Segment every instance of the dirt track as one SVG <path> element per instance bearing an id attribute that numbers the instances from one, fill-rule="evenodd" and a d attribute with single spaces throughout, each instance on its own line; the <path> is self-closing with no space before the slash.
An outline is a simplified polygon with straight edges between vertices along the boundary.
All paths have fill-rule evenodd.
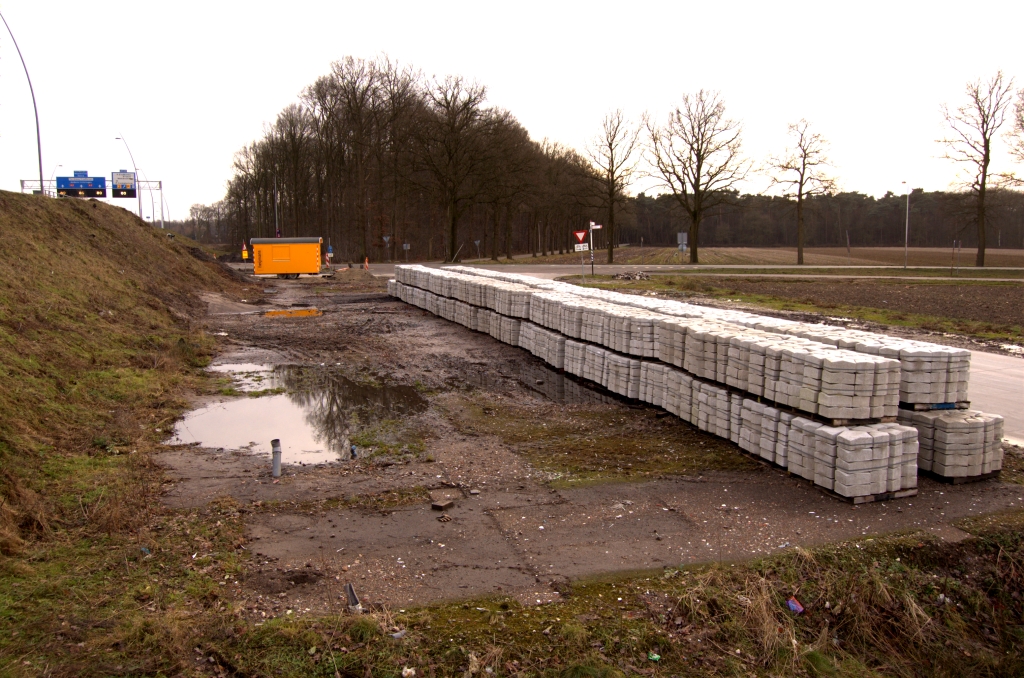
<path id="1" fill-rule="evenodd" d="M 552 600 L 567 580 L 614 571 L 658 568 L 673 564 L 756 557 L 784 548 L 922 526 L 953 540 L 962 534 L 948 524 L 958 518 L 1021 504 L 1021 487 L 992 481 L 953 488 L 923 481 L 919 497 L 856 508 L 825 496 L 805 482 L 743 458 L 739 450 L 683 424 L 555 374 L 526 353 L 384 296 L 380 280 L 339 278 L 333 281 L 305 280 L 263 284 L 242 309 L 211 300 L 210 332 L 226 332 L 235 349 L 218 361 L 338 365 L 350 377 L 376 383 L 415 384 L 429 404 L 422 412 L 363 427 L 374 456 L 329 465 L 287 467 L 283 480 L 273 484 L 265 457 L 193 447 L 179 447 L 161 456 L 169 477 L 164 502 L 176 508 L 201 507 L 213 500 L 230 503 L 247 516 L 249 561 L 240 599 L 254 618 L 336 609 L 343 582 L 352 581 L 366 602 L 401 605 L 501 591 L 530 602 Z M 272 320 L 250 312 L 311 302 L 324 312 L 321 317 Z M 443 522 L 428 502 L 454 500 Z"/>

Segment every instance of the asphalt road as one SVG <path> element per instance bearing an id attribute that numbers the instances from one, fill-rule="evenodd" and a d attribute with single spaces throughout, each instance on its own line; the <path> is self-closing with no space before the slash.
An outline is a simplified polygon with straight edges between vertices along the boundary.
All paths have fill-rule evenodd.
<path id="1" fill-rule="evenodd" d="M 1004 419 L 1004 437 L 1015 444 L 1024 445 L 1024 358 L 973 351 L 972 355 L 970 379 L 968 390 L 972 408 L 991 413 L 1003 415 Z"/>
<path id="2" fill-rule="evenodd" d="M 770 270 L 775 269 L 791 271 L 795 265 L 711 265 L 706 267 L 681 265 L 635 265 L 601 264 L 594 266 L 593 272 L 598 275 L 605 275 L 642 270 L 650 274 L 684 274 L 714 277 L 803 278 L 825 278 L 834 279 L 836 275 L 779 273 L 747 273 L 744 269 Z M 545 279 L 551 279 L 581 274 L 580 265 L 553 264 L 511 264 L 491 265 L 468 262 L 463 265 L 528 275 Z M 903 267 L 891 266 L 813 266 L 814 269 L 828 269 L 842 272 L 842 278 L 898 279 L 909 279 L 897 274 Z M 961 274 L 955 278 L 959 281 L 982 280 L 989 282 L 1021 282 L 1021 278 L 972 278 L 968 269 L 961 269 Z M 374 275 L 392 277 L 394 270 L 394 264 L 370 264 L 370 270 Z M 857 275 L 857 269 L 892 269 L 895 275 Z M 921 281 L 932 280 L 947 281 L 952 279 L 948 276 L 913 276 L 910 280 Z M 718 270 L 725 269 L 736 269 L 736 273 L 706 273 L 703 268 Z M 1003 269 L 986 267 L 986 271 L 1001 270 L 1020 272 L 1020 268 L 1007 268 Z M 445 265 L 438 262 L 422 264 L 436 269 Z M 591 276 L 591 268 L 589 264 L 583 268 L 584 275 Z M 913 269 L 934 267 L 908 267 Z"/>

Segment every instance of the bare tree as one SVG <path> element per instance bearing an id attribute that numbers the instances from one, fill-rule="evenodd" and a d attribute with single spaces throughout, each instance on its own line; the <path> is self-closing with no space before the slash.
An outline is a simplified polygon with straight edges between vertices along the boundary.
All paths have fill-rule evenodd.
<path id="1" fill-rule="evenodd" d="M 600 204 L 607 209 L 607 262 L 613 263 L 613 249 L 616 245 L 615 232 L 615 205 L 625 199 L 625 190 L 631 182 L 639 157 L 638 149 L 641 125 L 634 126 L 624 117 L 623 110 L 619 109 L 606 115 L 602 123 L 602 130 L 587 146 L 586 151 L 587 155 L 600 174 Z"/>
<path id="2" fill-rule="evenodd" d="M 1017 91 L 1017 101 L 1014 108 L 1013 121 L 1013 127 L 1008 136 L 1011 146 L 1011 153 L 1018 162 L 1024 163 L 1024 89 Z"/>
<path id="3" fill-rule="evenodd" d="M 789 133 L 795 140 L 795 146 L 786 150 L 782 157 L 774 157 L 769 160 L 769 165 L 774 171 L 771 181 L 772 186 L 778 185 L 788 189 L 784 196 L 796 199 L 797 229 L 797 265 L 804 265 L 804 242 L 805 238 L 804 203 L 807 196 L 830 194 L 835 190 L 836 184 L 834 179 L 826 175 L 824 168 L 830 166 L 830 162 L 826 155 L 828 143 L 820 134 L 811 131 L 809 122 L 803 119 L 797 123 L 788 125 Z"/>
<path id="4" fill-rule="evenodd" d="M 680 105 L 670 112 L 666 124 L 662 127 L 648 122 L 649 151 L 656 175 L 669 190 L 689 219 L 690 263 L 698 263 L 698 239 L 701 222 L 709 210 L 727 201 L 736 184 L 745 178 L 749 170 L 749 163 L 740 156 L 741 125 L 737 122 L 725 117 L 725 107 L 717 92 L 701 90 L 694 95 L 684 94 Z"/>
<path id="5" fill-rule="evenodd" d="M 941 111 L 952 133 L 940 141 L 946 148 L 945 157 L 965 167 L 966 177 L 961 184 L 974 198 L 974 214 L 978 235 L 976 266 L 983 267 L 985 262 L 987 205 L 986 196 L 989 181 L 992 177 L 990 166 L 992 158 L 992 141 L 1006 120 L 1007 113 L 1012 102 L 1013 78 L 1004 81 L 1004 74 L 1000 71 L 987 82 L 979 80 L 968 83 L 966 90 L 968 101 L 953 112 L 944 104 Z"/>
<path id="6" fill-rule="evenodd" d="M 445 212 L 448 251 L 445 259 L 454 262 L 459 250 L 458 237 L 459 219 L 481 191 L 481 177 L 489 162 L 484 138 L 491 120 L 483 106 L 487 89 L 477 85 L 467 85 L 461 77 L 450 76 L 435 82 L 426 93 L 428 116 L 420 128 L 420 157 L 422 165 L 431 178 Z"/>

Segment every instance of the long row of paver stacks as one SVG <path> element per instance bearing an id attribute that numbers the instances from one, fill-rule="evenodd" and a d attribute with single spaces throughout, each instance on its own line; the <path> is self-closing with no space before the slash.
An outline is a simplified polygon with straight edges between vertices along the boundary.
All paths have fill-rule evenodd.
<path id="1" fill-rule="evenodd" d="M 740 447 L 840 495 L 863 500 L 916 493 L 919 429 L 933 451 L 937 437 L 943 446 L 939 465 L 930 454 L 922 466 L 940 476 L 951 468 L 999 470 L 1002 449 L 990 440 L 1001 431 L 1001 416 L 967 417 L 989 442 L 975 465 L 976 449 L 957 437 L 937 436 L 910 416 L 895 422 L 899 402 L 934 393 L 904 388 L 911 384 L 941 384 L 965 400 L 969 352 L 828 326 L 784 321 L 751 314 L 574 286 L 520 275 L 463 267 L 433 269 L 420 266 L 398 266 L 388 293 L 438 315 L 527 350 L 554 367 L 596 383 L 617 394 L 659 406 L 704 430 L 736 442 Z M 914 371 L 916 381 L 905 381 L 904 364 Z M 962 452 L 971 464 L 945 456 Z"/>

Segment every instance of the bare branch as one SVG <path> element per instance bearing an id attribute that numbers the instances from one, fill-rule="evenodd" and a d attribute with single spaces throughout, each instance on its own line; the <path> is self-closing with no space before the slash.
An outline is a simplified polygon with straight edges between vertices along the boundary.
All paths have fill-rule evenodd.
<path id="1" fill-rule="evenodd" d="M 939 141 L 946 147 L 944 157 L 962 166 L 966 176 L 959 181 L 962 188 L 970 192 L 975 198 L 975 218 L 978 230 L 978 249 L 976 266 L 984 266 L 985 251 L 986 193 L 992 175 L 990 169 L 992 158 L 992 141 L 1006 121 L 1013 95 L 1013 78 L 1005 79 L 1000 70 L 986 83 L 979 79 L 969 83 L 966 88 L 967 102 L 953 111 L 944 105 L 942 112 L 951 134 Z"/>
<path id="2" fill-rule="evenodd" d="M 626 119 L 622 110 L 619 109 L 606 115 L 602 123 L 602 130 L 587 146 L 585 150 L 586 154 L 601 176 L 601 186 L 600 199 L 603 206 L 608 207 L 607 232 L 608 263 L 613 263 L 615 242 L 615 207 L 625 196 L 625 189 L 631 184 L 640 156 L 638 152 L 642 125 L 634 125 Z"/>
<path id="3" fill-rule="evenodd" d="M 671 111 L 663 127 L 647 122 L 649 158 L 663 187 L 668 189 L 690 220 L 691 262 L 697 264 L 699 226 L 708 210 L 728 200 L 729 194 L 747 175 L 751 164 L 740 156 L 741 125 L 737 122 L 725 117 L 725 107 L 717 92 L 701 90 L 694 95 L 684 94 L 680 105 Z"/>

